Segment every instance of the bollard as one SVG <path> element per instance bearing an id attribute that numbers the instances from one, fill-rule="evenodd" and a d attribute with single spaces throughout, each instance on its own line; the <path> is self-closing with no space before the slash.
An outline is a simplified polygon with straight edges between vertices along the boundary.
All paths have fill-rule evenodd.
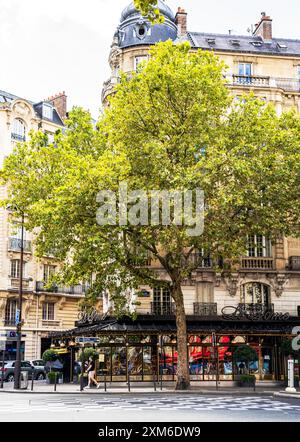
<path id="1" fill-rule="evenodd" d="M 34 374 L 32 374 L 31 385 L 31 391 L 33 391 L 34 385 Z"/>
<path id="2" fill-rule="evenodd" d="M 3 349 L 2 358 L 2 364 L 1 371 L 2 369 L 1 382 L 1 389 L 3 389 L 4 385 L 4 370 L 5 356 L 5 352 Z"/>
<path id="3" fill-rule="evenodd" d="M 130 375 L 128 372 L 128 392 L 132 391 L 131 390 L 130 381 Z"/>
<path id="4" fill-rule="evenodd" d="M 55 372 L 55 377 L 54 390 L 56 393 L 57 389 L 57 372 Z"/>
<path id="5" fill-rule="evenodd" d="M 154 390 L 156 393 L 156 374 L 157 373 L 153 372 L 153 378 Z"/>
<path id="6" fill-rule="evenodd" d="M 160 380 L 160 388 L 162 392 L 163 389 L 163 375 L 161 371 Z"/>
<path id="7" fill-rule="evenodd" d="M 104 391 L 107 392 L 107 388 L 106 375 L 104 377 Z"/>

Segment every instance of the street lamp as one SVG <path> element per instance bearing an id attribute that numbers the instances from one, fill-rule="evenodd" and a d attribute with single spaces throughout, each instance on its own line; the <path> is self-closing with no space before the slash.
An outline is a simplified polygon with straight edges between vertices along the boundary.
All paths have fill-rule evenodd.
<path id="1" fill-rule="evenodd" d="M 10 210 L 15 210 L 21 214 L 21 233 L 20 256 L 20 270 L 19 291 L 18 308 L 15 319 L 17 340 L 16 357 L 14 373 L 14 389 L 20 389 L 21 365 L 21 352 L 22 330 L 22 314 L 23 292 L 23 276 L 24 254 L 24 226 L 25 216 L 23 211 L 16 206 L 8 206 L 7 209 Z"/>

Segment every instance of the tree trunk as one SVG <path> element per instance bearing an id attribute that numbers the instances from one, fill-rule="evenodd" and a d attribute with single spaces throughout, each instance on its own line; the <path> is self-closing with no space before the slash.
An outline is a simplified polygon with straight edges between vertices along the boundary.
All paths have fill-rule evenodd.
<path id="1" fill-rule="evenodd" d="M 185 312 L 183 294 L 180 286 L 178 286 L 173 288 L 172 294 L 176 307 L 176 315 L 177 337 L 177 349 L 178 353 L 177 370 L 177 380 L 175 390 L 188 390 L 190 387 L 190 379 L 189 368 L 187 338 L 187 331 L 186 316 Z"/>

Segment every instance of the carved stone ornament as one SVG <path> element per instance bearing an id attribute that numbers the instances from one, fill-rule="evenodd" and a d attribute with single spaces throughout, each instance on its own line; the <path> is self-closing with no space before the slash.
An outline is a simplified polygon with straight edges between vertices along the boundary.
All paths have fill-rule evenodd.
<path id="1" fill-rule="evenodd" d="M 267 275 L 267 278 L 276 295 L 278 298 L 282 296 L 285 286 L 288 283 L 289 279 L 289 275 L 284 273 L 280 274 L 280 273 L 276 274 L 273 274 Z"/>
<path id="2" fill-rule="evenodd" d="M 237 293 L 238 289 L 238 288 L 241 284 L 241 278 L 239 274 L 237 273 L 233 273 L 229 275 L 226 275 L 224 278 L 226 285 L 227 290 L 229 294 L 231 297 L 235 297 Z"/>
<path id="3" fill-rule="evenodd" d="M 19 116 L 23 118 L 30 116 L 31 112 L 31 110 L 29 106 L 24 102 L 18 101 L 13 106 L 13 112 Z"/>

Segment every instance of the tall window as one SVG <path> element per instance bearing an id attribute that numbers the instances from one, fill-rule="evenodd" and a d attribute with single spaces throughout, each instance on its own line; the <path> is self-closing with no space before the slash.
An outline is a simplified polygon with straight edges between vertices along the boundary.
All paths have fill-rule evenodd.
<path id="1" fill-rule="evenodd" d="M 249 235 L 247 238 L 247 256 L 250 257 L 271 257 L 272 255 L 272 246 L 270 240 L 268 240 L 265 236 L 261 235 Z"/>
<path id="2" fill-rule="evenodd" d="M 44 277 L 43 281 L 46 283 L 50 281 L 52 276 L 55 274 L 56 270 L 56 266 L 52 265 L 44 265 Z"/>
<path id="3" fill-rule="evenodd" d="M 54 320 L 54 308 L 55 304 L 51 302 L 45 302 L 44 304 L 43 302 L 42 313 L 42 319 L 45 320 L 50 320 L 48 321 Z"/>
<path id="4" fill-rule="evenodd" d="M 270 288 L 268 285 L 256 282 L 251 282 L 253 283 L 248 283 L 243 285 L 242 287 L 241 298 L 241 302 L 245 304 L 259 304 L 267 306 L 270 304 Z"/>
<path id="5" fill-rule="evenodd" d="M 6 303 L 5 314 L 5 324 L 7 325 L 11 325 L 15 324 L 16 311 L 17 307 L 17 300 L 13 299 L 8 299 Z"/>
<path id="6" fill-rule="evenodd" d="M 251 84 L 252 80 L 251 75 L 252 77 L 252 64 L 250 63 L 239 63 L 238 68 L 238 83 L 243 84 Z"/>
<path id="7" fill-rule="evenodd" d="M 26 139 L 26 127 L 24 122 L 20 119 L 15 119 L 13 122 L 12 131 L 11 135 L 12 139 L 16 140 L 17 141 L 25 141 Z"/>
<path id="8" fill-rule="evenodd" d="M 20 278 L 20 268 L 21 268 L 20 264 L 20 260 L 18 259 L 13 259 L 15 260 L 11 260 L 11 269 L 10 276 L 13 278 Z M 26 277 L 25 270 L 26 272 L 26 267 L 24 262 L 23 265 L 23 278 Z"/>
<path id="9" fill-rule="evenodd" d="M 169 289 L 164 288 L 156 287 L 154 288 L 153 297 L 153 313 L 157 315 L 168 315 L 172 313 L 172 300 Z"/>

